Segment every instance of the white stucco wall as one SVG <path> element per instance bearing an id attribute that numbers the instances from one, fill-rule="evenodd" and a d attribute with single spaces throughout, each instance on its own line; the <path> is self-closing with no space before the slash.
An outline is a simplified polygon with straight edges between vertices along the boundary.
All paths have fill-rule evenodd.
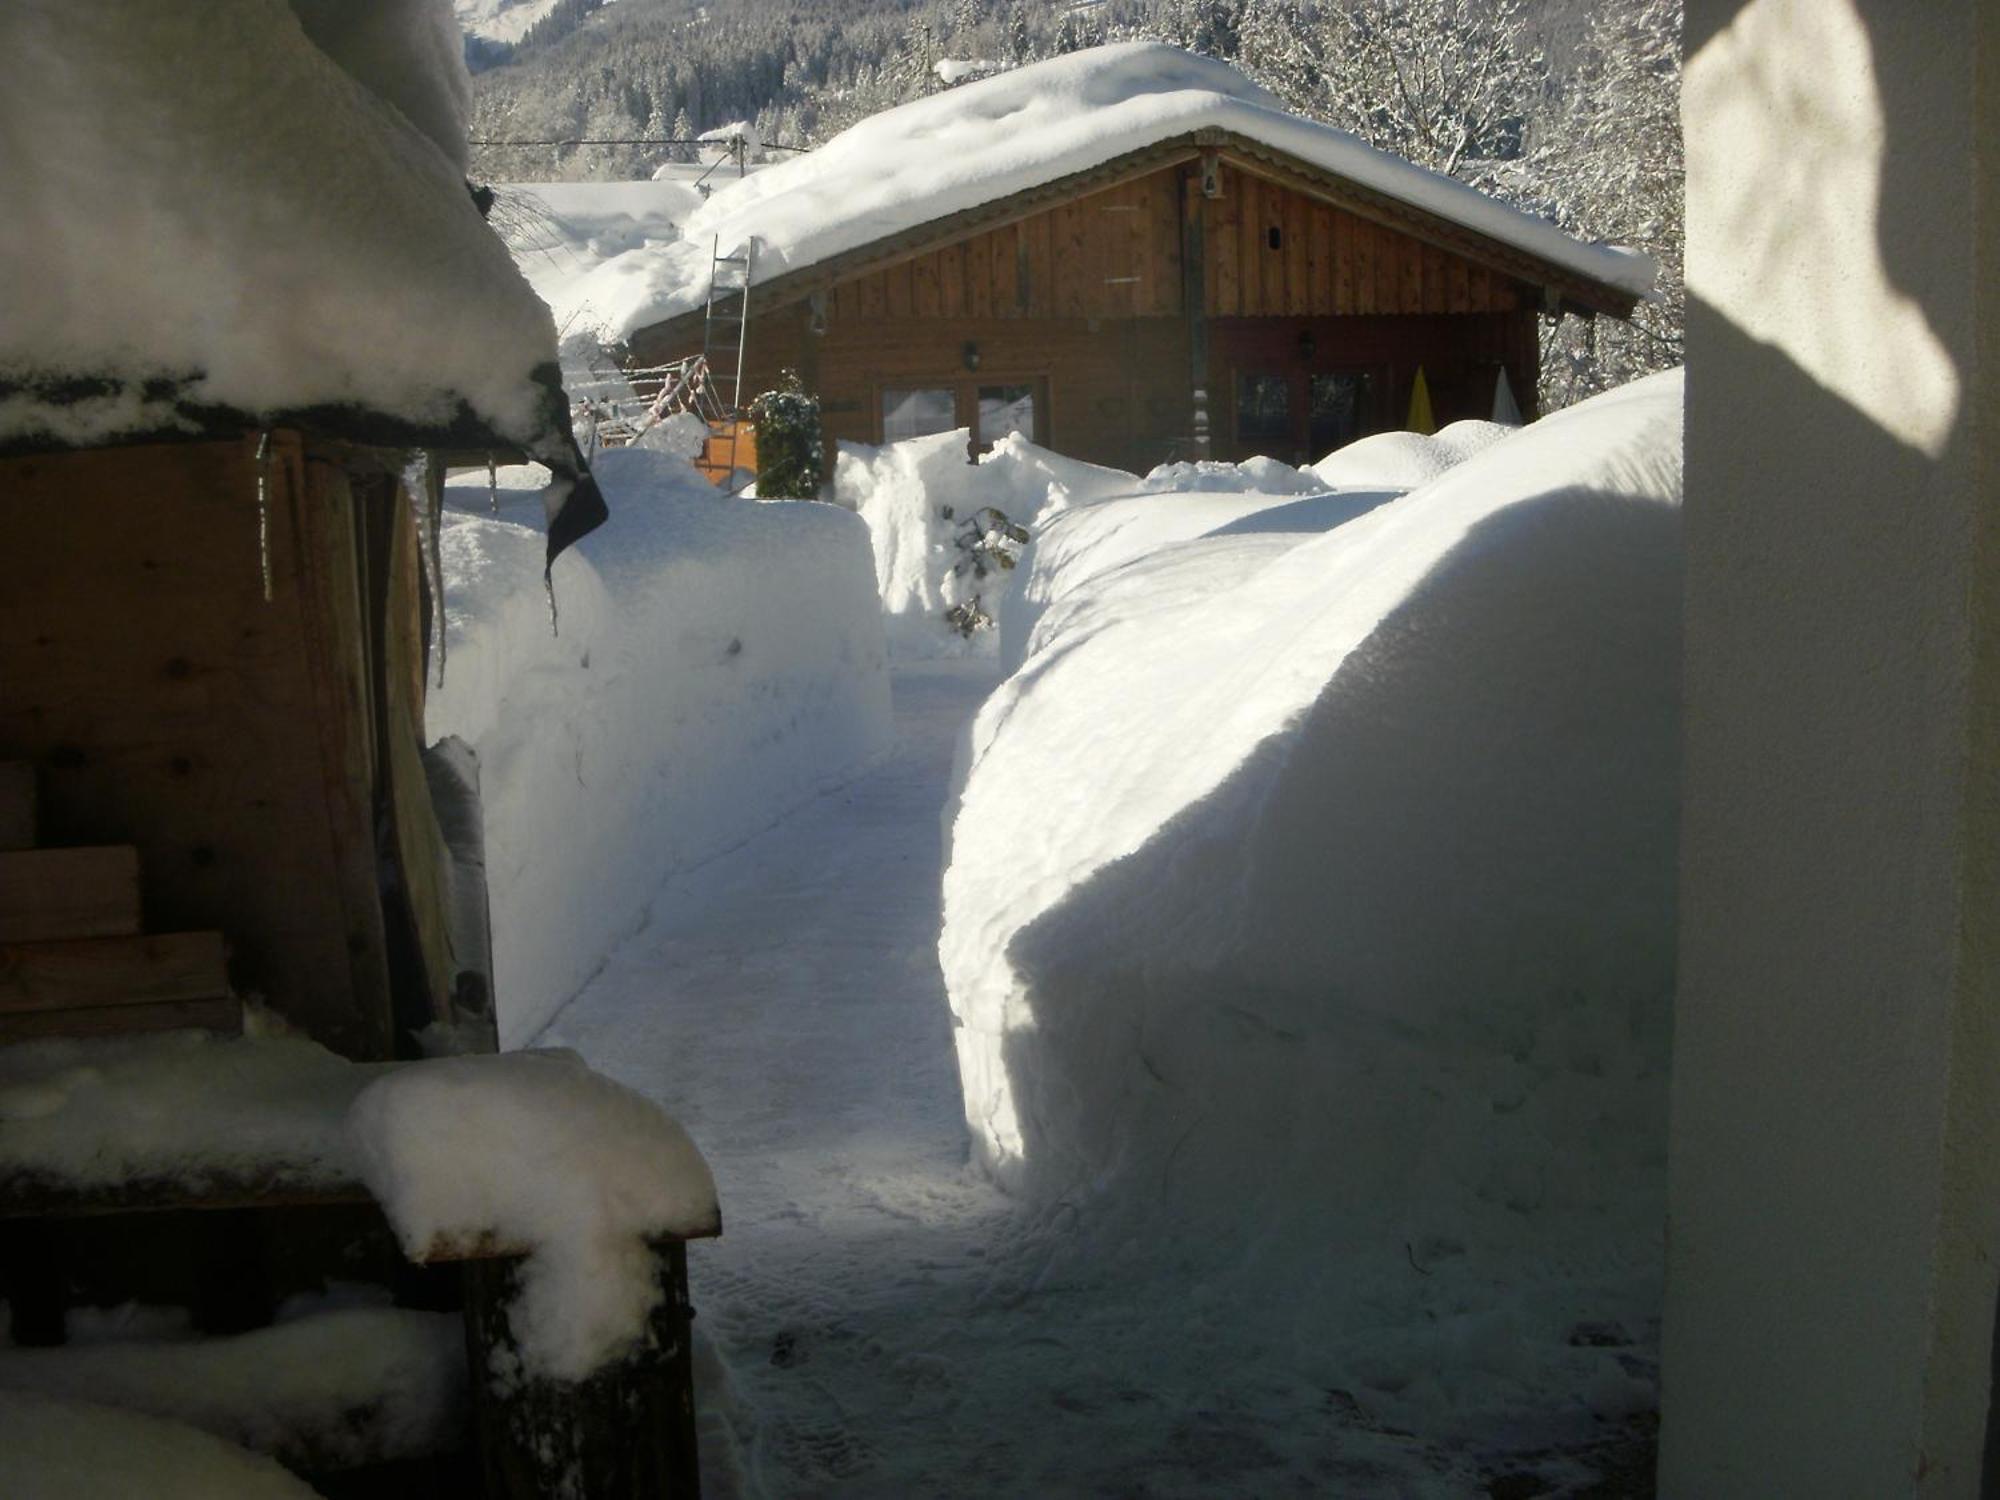
<path id="1" fill-rule="evenodd" d="M 1992 81 L 2000 5 L 1979 0 L 1688 0 L 1689 288 L 1685 803 L 1663 1378 L 1662 1493 L 1674 1498 L 1976 1495 L 1986 1423 L 2000 1216 L 2000 882 L 2000 680 L 1995 401 L 2000 131 Z"/>

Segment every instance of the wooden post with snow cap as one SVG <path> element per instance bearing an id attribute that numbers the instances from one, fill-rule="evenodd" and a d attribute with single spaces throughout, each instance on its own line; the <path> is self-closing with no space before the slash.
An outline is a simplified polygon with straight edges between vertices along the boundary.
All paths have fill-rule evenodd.
<path id="1" fill-rule="evenodd" d="M 528 1500 L 557 1495 L 599 1500 L 678 1500 L 698 1494 L 685 1242 L 720 1234 L 720 1213 L 711 1172 L 687 1133 L 652 1101 L 590 1070 L 575 1054 L 553 1050 L 435 1059 L 402 1067 L 369 1084 L 348 1109 L 344 1129 L 361 1171 L 413 1263 L 461 1263 L 473 1431 L 488 1500 Z"/>
<path id="2" fill-rule="evenodd" d="M 639 1345 L 629 1355 L 574 1383 L 523 1373 L 508 1313 L 517 1295 L 522 1258 L 472 1260 L 465 1263 L 463 1287 L 473 1430 L 487 1500 L 533 1500 L 569 1494 L 595 1500 L 682 1500 L 699 1494 L 691 1348 L 691 1310 L 687 1287 L 685 1242 L 662 1238 L 651 1243 L 661 1296 Z"/>

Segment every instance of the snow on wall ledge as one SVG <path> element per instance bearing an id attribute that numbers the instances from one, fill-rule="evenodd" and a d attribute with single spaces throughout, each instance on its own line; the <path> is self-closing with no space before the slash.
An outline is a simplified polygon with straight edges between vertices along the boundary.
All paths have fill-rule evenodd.
<path id="1" fill-rule="evenodd" d="M 122 380 L 125 394 L 78 401 L 21 393 L 0 399 L 0 441 L 50 438 L 81 444 L 186 421 L 145 383 L 163 381 L 182 401 L 258 414 L 347 406 L 441 427 L 454 419 L 460 399 L 497 432 L 525 443 L 547 437 L 546 393 L 531 376 L 555 357 L 555 326 L 471 201 L 463 179 L 465 71 L 441 0 L 394 6 L 243 0 L 184 5 L 144 0 L 100 0 L 91 4 L 0 5 L 0 135 L 24 144 L 9 153 L 6 214 L 0 216 L 0 279 L 8 288 L 7 316 L 0 318 L 0 385 L 78 377 Z M 27 141 L 59 143 L 23 156 Z"/>
<path id="2" fill-rule="evenodd" d="M 501 1042 L 511 1047 L 532 1036 L 588 978 L 616 940 L 638 928 L 661 881 L 727 849 L 848 776 L 888 745 L 890 726 L 884 644 L 866 531 L 850 514 L 827 504 L 733 501 L 706 484 L 679 458 L 628 448 L 600 454 L 592 467 L 611 505 L 611 521 L 555 563 L 561 634 L 553 637 L 540 581 L 539 471 L 504 471 L 499 517 L 488 516 L 485 476 L 450 485 L 443 543 L 449 636 L 444 686 L 430 697 L 427 732 L 462 736 L 479 753 Z"/>
<path id="3" fill-rule="evenodd" d="M 1451 1354 L 1441 1366 L 1377 1340 L 1371 1366 L 1344 1373 L 1400 1401 L 1419 1367 L 1471 1378 L 1466 1400 L 1494 1400 L 1574 1355 L 1557 1320 L 1585 1306 L 1640 1327 L 1657 1311 L 1668 1003 L 1672 980 L 1678 722 L 1680 379 L 1675 373 L 1625 388 L 1503 439 L 1409 493 L 1278 552 L 1222 531 L 1080 579 L 1038 623 L 1025 662 L 982 708 L 960 766 L 940 946 L 976 1150 L 1001 1181 L 1038 1199 L 1083 1202 L 1116 1243 L 1234 1246 L 1269 1278 L 1261 1305 L 1339 1304 L 1328 1328 L 1358 1318 L 1426 1328 L 1556 1275 L 1577 1284 L 1516 1306 L 1502 1374 Z M 1608 1406 L 1633 1383 L 1607 1364 Z"/>

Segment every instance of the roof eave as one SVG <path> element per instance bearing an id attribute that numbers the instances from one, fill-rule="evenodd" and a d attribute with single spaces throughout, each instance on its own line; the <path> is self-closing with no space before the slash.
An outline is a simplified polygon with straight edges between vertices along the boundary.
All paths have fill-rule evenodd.
<path id="1" fill-rule="evenodd" d="M 752 288 L 752 317 L 766 316 L 849 279 L 897 265 L 963 239 L 1026 219 L 1046 208 L 1216 151 L 1244 170 L 1474 261 L 1513 279 L 1541 288 L 1545 310 L 1629 318 L 1639 299 L 1636 293 L 1574 270 L 1234 132 L 1210 126 L 1139 148 L 1100 164 L 907 229 L 772 278 Z M 634 331 L 626 344 L 643 363 L 667 359 L 699 343 L 704 313 L 698 308 Z"/>

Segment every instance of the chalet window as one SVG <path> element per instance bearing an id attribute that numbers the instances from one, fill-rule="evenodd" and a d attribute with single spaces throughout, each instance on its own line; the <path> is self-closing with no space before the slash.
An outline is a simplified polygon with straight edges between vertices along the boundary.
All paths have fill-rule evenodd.
<path id="1" fill-rule="evenodd" d="M 973 438 L 975 450 L 984 451 L 1011 432 L 1018 432 L 1032 442 L 1038 439 L 1036 387 L 1034 383 L 979 386 L 976 393 L 976 422 Z"/>
<path id="2" fill-rule="evenodd" d="M 883 388 L 881 395 L 883 441 L 890 442 L 952 430 L 958 426 L 956 392 L 951 386 L 928 388 Z"/>
<path id="3" fill-rule="evenodd" d="M 1369 375 L 1363 372 L 1312 375 L 1309 382 L 1309 457 L 1315 460 L 1354 440 L 1366 432 L 1371 403 L 1372 385 Z"/>
<path id="4" fill-rule="evenodd" d="M 1239 445 L 1275 444 L 1290 448 L 1295 442 L 1292 423 L 1292 382 L 1288 376 L 1274 374 L 1238 374 L 1236 381 L 1235 433 Z"/>

